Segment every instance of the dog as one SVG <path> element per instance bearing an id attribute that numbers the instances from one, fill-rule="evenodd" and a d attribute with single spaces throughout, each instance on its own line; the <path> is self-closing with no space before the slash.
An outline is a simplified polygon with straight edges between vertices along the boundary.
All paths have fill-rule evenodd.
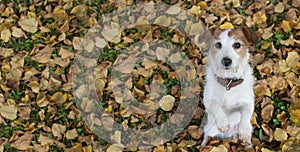
<path id="1" fill-rule="evenodd" d="M 242 141 L 250 144 L 244 148 L 247 149 L 252 147 L 251 142 L 253 128 L 251 124 L 251 118 L 254 111 L 254 91 L 253 93 L 254 80 L 253 71 L 249 62 L 250 60 L 250 51 L 254 51 L 257 40 L 257 37 L 255 33 L 246 28 L 228 29 L 223 30 L 216 28 L 211 31 L 214 40 L 210 46 L 208 53 L 208 62 L 206 70 L 206 80 L 204 89 L 203 100 L 207 115 L 207 122 L 204 127 L 204 135 L 201 146 L 206 146 L 209 136 L 221 139 L 222 140 L 228 138 L 237 138 Z"/>

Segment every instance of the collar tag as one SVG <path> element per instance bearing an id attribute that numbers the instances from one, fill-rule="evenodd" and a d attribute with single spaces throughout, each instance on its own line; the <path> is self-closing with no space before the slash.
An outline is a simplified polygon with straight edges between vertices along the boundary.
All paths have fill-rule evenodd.
<path id="1" fill-rule="evenodd" d="M 231 78 L 230 80 L 227 84 L 226 86 L 226 90 L 228 91 L 232 88 L 230 86 L 233 80 Z"/>

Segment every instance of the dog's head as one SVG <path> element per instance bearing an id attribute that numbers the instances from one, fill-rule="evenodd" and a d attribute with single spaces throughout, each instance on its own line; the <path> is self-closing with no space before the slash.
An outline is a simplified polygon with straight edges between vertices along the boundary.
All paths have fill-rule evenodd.
<path id="1" fill-rule="evenodd" d="M 243 69 L 248 62 L 250 56 L 248 51 L 253 51 L 257 41 L 257 37 L 254 32 L 253 32 L 248 29 L 244 28 L 232 29 L 228 29 L 222 30 L 218 28 L 214 28 L 211 32 L 215 40 L 212 44 L 208 55 L 209 57 L 209 61 L 214 71 L 218 76 L 227 77 L 241 77 L 243 73 Z"/>

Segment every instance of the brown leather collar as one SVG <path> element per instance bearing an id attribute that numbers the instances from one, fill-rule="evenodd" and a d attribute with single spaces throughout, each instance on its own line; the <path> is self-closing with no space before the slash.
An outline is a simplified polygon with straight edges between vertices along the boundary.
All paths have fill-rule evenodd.
<path id="1" fill-rule="evenodd" d="M 236 86 L 240 84 L 245 80 L 241 78 L 240 79 L 230 78 L 225 78 L 217 77 L 216 75 L 217 81 L 218 82 L 220 82 L 218 83 L 225 87 L 227 91 L 231 89 L 231 88 Z"/>

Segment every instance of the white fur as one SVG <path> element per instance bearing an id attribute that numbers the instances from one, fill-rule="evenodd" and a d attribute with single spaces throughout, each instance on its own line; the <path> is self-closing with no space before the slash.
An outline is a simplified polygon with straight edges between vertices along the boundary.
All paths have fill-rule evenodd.
<path id="1" fill-rule="evenodd" d="M 207 115 L 207 123 L 204 128 L 204 138 L 202 142 L 202 146 L 206 145 L 209 136 L 214 137 L 218 137 L 221 139 L 236 137 L 243 141 L 247 142 L 251 145 L 252 126 L 250 121 L 254 110 L 254 96 L 253 89 L 254 79 L 252 73 L 252 69 L 248 62 L 250 54 L 249 56 L 248 50 L 245 57 L 242 58 L 239 54 L 235 52 L 232 46 L 234 42 L 244 43 L 242 41 L 228 36 L 229 30 L 224 30 L 216 41 L 221 42 L 222 48 L 214 55 L 209 51 L 208 55 L 209 63 L 207 66 L 206 82 L 204 92 L 204 98 L 203 100 Z M 216 76 L 224 78 L 243 78 L 244 80 L 242 83 L 228 90 L 217 82 Z M 232 64 L 227 71 L 221 61 L 223 57 L 228 57 L 232 59 Z"/>

